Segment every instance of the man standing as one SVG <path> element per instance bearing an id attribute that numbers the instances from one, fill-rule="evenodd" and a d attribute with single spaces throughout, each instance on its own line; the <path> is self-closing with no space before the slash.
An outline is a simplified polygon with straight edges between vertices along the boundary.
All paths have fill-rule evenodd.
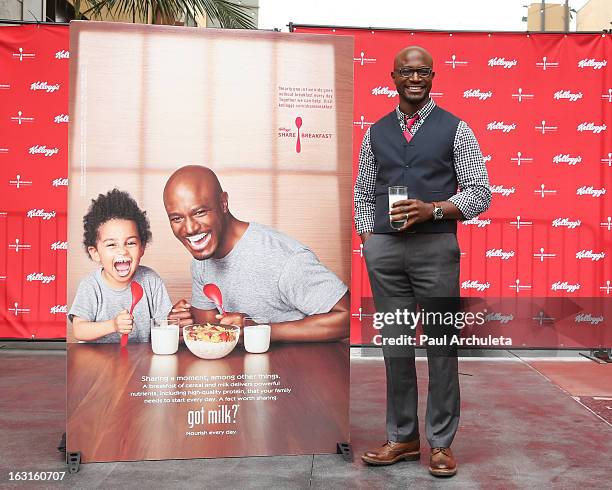
<path id="1" fill-rule="evenodd" d="M 434 77 L 433 60 L 429 52 L 418 46 L 410 46 L 396 54 L 392 76 L 399 95 L 399 106 L 369 128 L 364 137 L 359 157 L 359 171 L 355 186 L 355 225 L 361 239 L 377 312 L 416 311 L 417 306 L 423 311 L 456 312 L 459 300 L 459 265 L 460 253 L 456 237 L 457 220 L 469 219 L 485 211 L 490 205 L 491 195 L 487 172 L 479 146 L 473 133 L 466 123 L 436 105 L 429 95 Z M 362 460 L 372 465 L 388 465 L 399 461 L 419 459 L 420 453 L 414 347 L 395 347 L 387 340 L 415 331 L 409 325 L 387 324 L 382 330 L 387 383 L 387 441 L 382 447 L 364 454 Z M 423 324 L 425 334 L 443 339 L 446 345 L 436 349 L 428 347 L 429 383 L 426 419 L 426 435 L 431 448 L 429 470 L 434 476 L 452 476 L 458 470 L 450 447 L 458 426 L 460 408 L 457 353 L 448 341 L 453 332 L 439 324 Z M 389 210 L 387 189 L 391 186 L 406 186 L 409 199 L 398 201 Z M 390 226 L 390 221 L 405 222 L 398 231 Z"/>
<path id="2" fill-rule="evenodd" d="M 191 304 L 183 299 L 174 305 L 170 317 L 179 319 L 182 325 L 213 322 L 243 326 L 245 316 L 263 319 L 271 324 L 271 340 L 301 342 L 331 341 L 347 338 L 349 333 L 349 296 L 347 286 L 332 272 L 323 265 L 312 251 L 294 239 L 263 225 L 239 220 L 230 213 L 228 193 L 223 191 L 215 173 L 207 167 L 191 165 L 180 168 L 171 175 L 164 188 L 163 199 L 172 231 L 193 257 L 191 268 L 193 286 Z M 205 283 L 215 283 L 222 291 L 224 315 L 219 315 L 213 302 L 202 294 Z"/>

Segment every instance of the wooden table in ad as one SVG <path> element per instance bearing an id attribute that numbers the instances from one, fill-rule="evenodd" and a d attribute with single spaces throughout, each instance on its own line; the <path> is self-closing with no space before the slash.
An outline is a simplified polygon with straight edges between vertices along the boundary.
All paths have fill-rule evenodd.
<path id="1" fill-rule="evenodd" d="M 149 344 L 131 344 L 124 350 L 116 344 L 69 344 L 68 349 L 67 408 L 67 451 L 79 451 L 84 462 L 145 460 L 285 454 L 335 453 L 336 442 L 348 441 L 349 411 L 349 345 L 343 341 L 330 343 L 274 344 L 265 354 L 248 354 L 240 344 L 225 358 L 214 360 L 198 359 L 182 343 L 177 354 L 166 356 L 154 355 Z M 210 383 L 214 375 L 217 387 L 187 387 L 188 384 Z M 168 386 L 154 389 L 158 396 L 142 395 L 152 389 L 149 385 Z M 214 389 L 218 394 L 194 394 L 193 390 L 207 392 Z M 209 398 L 209 401 L 189 401 L 190 398 Z M 175 394 L 191 390 L 192 394 Z M 237 400 L 251 396 L 252 400 Z M 273 396 L 277 399 L 258 399 Z M 163 399 L 175 401 L 159 403 Z"/>

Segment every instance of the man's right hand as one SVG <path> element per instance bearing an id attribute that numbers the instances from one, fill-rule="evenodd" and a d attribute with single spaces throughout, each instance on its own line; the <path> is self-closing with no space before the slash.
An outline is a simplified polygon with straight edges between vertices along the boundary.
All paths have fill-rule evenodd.
<path id="1" fill-rule="evenodd" d="M 360 237 L 363 245 L 364 244 L 365 244 L 367 240 L 371 237 L 373 233 L 371 232 L 365 232 L 360 235 Z"/>
<path id="2" fill-rule="evenodd" d="M 194 324 L 195 323 L 191 312 L 191 305 L 184 299 L 180 299 L 173 307 L 168 317 L 170 319 L 178 319 L 181 327 Z"/>

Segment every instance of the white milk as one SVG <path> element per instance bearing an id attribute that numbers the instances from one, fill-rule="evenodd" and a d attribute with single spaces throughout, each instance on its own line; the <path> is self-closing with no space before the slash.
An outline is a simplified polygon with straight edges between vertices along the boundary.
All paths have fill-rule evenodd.
<path id="1" fill-rule="evenodd" d="M 251 353 L 264 353 L 269 349 L 271 328 L 270 325 L 255 325 L 251 326 L 247 326 L 243 328 L 243 338 L 245 350 Z"/>
<path id="2" fill-rule="evenodd" d="M 165 325 L 152 325 L 151 330 L 151 342 L 153 353 L 161 355 L 168 355 L 176 353 L 178 349 L 179 335 L 179 325 L 167 324 Z"/>

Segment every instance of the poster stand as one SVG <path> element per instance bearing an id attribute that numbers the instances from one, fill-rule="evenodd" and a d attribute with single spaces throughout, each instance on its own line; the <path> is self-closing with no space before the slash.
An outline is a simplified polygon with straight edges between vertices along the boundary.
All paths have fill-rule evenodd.
<path id="1" fill-rule="evenodd" d="M 66 462 L 68 466 L 69 472 L 71 474 L 76 474 L 79 470 L 81 459 L 81 452 L 66 452 Z"/>
<path id="2" fill-rule="evenodd" d="M 604 349 L 606 348 L 600 348 L 598 349 L 591 349 L 589 354 L 579 353 L 583 356 L 591 360 L 601 364 L 612 363 L 612 348 Z"/>
<path id="3" fill-rule="evenodd" d="M 352 448 L 350 444 L 351 443 L 343 442 L 338 442 L 337 445 L 337 449 L 336 454 L 341 454 L 343 458 L 346 462 L 353 462 L 353 457 Z"/>

